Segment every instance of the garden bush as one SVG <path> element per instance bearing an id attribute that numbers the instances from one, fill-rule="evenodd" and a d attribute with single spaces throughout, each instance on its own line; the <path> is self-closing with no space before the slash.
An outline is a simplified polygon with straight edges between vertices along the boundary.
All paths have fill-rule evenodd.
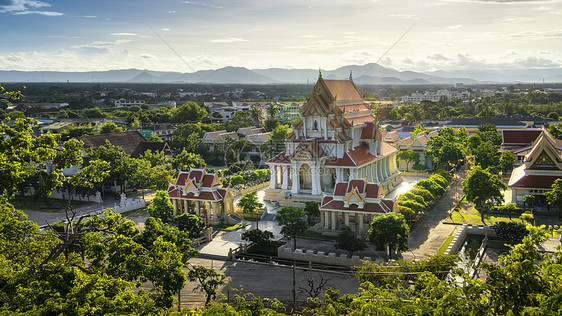
<path id="1" fill-rule="evenodd" d="M 423 205 L 424 207 L 428 205 L 427 204 L 425 200 L 422 196 L 418 195 L 415 194 L 410 191 L 409 191 L 401 195 L 400 199 L 403 200 L 412 200 L 418 203 Z"/>
<path id="2" fill-rule="evenodd" d="M 412 200 L 402 200 L 397 202 L 399 206 L 404 206 L 409 208 L 417 214 L 422 212 L 425 210 L 425 206 L 424 205 Z"/>
<path id="3" fill-rule="evenodd" d="M 430 191 L 422 187 L 417 187 L 417 186 L 408 191 L 416 195 L 423 197 L 424 201 L 425 201 L 428 203 L 434 199 L 434 196 L 432 195 Z"/>

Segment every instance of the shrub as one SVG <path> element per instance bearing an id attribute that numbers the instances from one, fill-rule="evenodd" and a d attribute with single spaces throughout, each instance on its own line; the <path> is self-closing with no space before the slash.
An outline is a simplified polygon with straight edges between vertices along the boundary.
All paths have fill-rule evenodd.
<path id="1" fill-rule="evenodd" d="M 417 214 L 422 212 L 425 210 L 425 206 L 415 201 L 411 200 L 401 200 L 403 201 L 398 201 L 398 205 L 400 206 L 404 206 L 409 208 Z"/>
<path id="2" fill-rule="evenodd" d="M 414 221 L 416 217 L 416 213 L 411 209 L 405 206 L 403 206 L 399 205 L 399 213 L 402 214 L 407 221 L 410 222 Z"/>
<path id="3" fill-rule="evenodd" d="M 424 179 L 417 182 L 416 187 L 421 187 L 427 190 L 435 197 L 441 196 L 445 193 L 445 189 L 437 183 L 436 182 L 429 179 Z"/>
<path id="4" fill-rule="evenodd" d="M 516 204 L 514 203 L 508 203 L 508 204 L 501 206 L 500 206 L 495 209 L 499 212 L 504 213 L 512 213 L 516 208 Z"/>
<path id="5" fill-rule="evenodd" d="M 512 222 L 500 222 L 493 226 L 493 228 L 497 236 L 509 242 L 514 244 L 519 243 L 523 240 L 523 238 L 529 234 L 529 232 L 523 224 Z"/>
<path id="6" fill-rule="evenodd" d="M 435 182 L 439 184 L 441 187 L 446 188 L 448 184 L 448 182 L 446 178 L 440 175 L 436 174 L 434 174 L 428 179 Z"/>
<path id="7" fill-rule="evenodd" d="M 426 165 L 422 164 L 418 164 L 420 163 L 416 164 L 412 167 L 413 170 L 418 171 L 424 171 L 428 169 L 428 167 Z"/>
<path id="8" fill-rule="evenodd" d="M 423 197 L 424 201 L 429 202 L 433 200 L 434 198 L 434 197 L 431 193 L 431 192 L 426 189 L 422 187 L 418 187 L 416 186 L 410 190 L 410 192 L 416 195 Z"/>
<path id="9" fill-rule="evenodd" d="M 527 212 L 522 213 L 520 217 L 519 218 L 524 222 L 527 224 L 531 224 L 532 225 L 534 221 L 534 215 L 532 213 L 527 211 Z"/>
<path id="10" fill-rule="evenodd" d="M 448 184 L 452 179 L 452 174 L 448 171 L 440 169 L 440 170 L 437 171 L 436 174 L 441 176 L 445 178 L 447 181 Z"/>
<path id="11" fill-rule="evenodd" d="M 401 194 L 401 199 L 404 200 L 412 200 L 418 203 L 423 205 L 425 207 L 427 204 L 422 196 L 418 195 L 415 194 L 410 191 L 409 191 L 402 195 Z"/>

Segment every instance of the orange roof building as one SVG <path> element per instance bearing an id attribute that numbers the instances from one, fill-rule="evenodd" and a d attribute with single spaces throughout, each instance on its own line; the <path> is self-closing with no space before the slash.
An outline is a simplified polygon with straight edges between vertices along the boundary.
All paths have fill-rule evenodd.
<path id="1" fill-rule="evenodd" d="M 511 202 L 522 204 L 526 195 L 534 195 L 540 205 L 546 205 L 545 193 L 552 190 L 552 184 L 558 179 L 562 178 L 562 141 L 556 139 L 543 127 L 538 136 L 526 150 L 521 165 L 513 170 L 509 181 L 508 186 L 511 191 Z M 520 135 L 519 140 L 510 141 L 506 141 L 507 137 L 504 133 L 504 143 L 511 144 L 518 142 L 523 142 L 529 141 Z"/>
<path id="2" fill-rule="evenodd" d="M 357 179 L 374 184 L 382 190 L 389 192 L 402 180 L 396 161 L 397 148 L 382 140 L 382 133 L 377 120 L 366 105 L 351 77 L 347 80 L 327 80 L 320 76 L 313 88 L 301 116 L 293 126 L 293 131 L 285 142 L 285 151 L 267 161 L 271 171 L 271 182 L 264 199 L 278 202 L 281 205 L 294 205 L 301 206 L 308 201 L 322 202 L 325 194 L 333 192 L 337 183 L 344 183 Z M 322 212 L 337 212 L 326 209 Z M 337 210 L 338 214 L 343 214 L 341 210 Z"/>

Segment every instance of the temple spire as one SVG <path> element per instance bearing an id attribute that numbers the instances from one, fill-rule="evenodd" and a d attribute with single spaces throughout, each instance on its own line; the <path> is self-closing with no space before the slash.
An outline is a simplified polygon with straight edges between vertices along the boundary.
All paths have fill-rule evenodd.
<path id="1" fill-rule="evenodd" d="M 352 71 L 351 69 L 350 71 L 349 80 L 353 82 Z"/>
<path id="2" fill-rule="evenodd" d="M 322 77 L 322 75 L 320 67 L 319 68 L 319 74 L 318 78 L 321 79 Z"/>

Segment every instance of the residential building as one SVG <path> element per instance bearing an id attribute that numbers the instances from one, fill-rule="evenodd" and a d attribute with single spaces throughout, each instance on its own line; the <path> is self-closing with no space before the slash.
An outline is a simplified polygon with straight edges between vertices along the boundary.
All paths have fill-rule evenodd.
<path id="1" fill-rule="evenodd" d="M 132 100 L 121 98 L 122 99 L 115 100 L 114 103 L 114 107 L 130 107 L 135 105 L 140 106 L 146 103 L 145 102 L 144 100 Z"/>
<path id="2" fill-rule="evenodd" d="M 280 113 L 279 117 L 281 121 L 285 122 L 297 120 L 300 116 L 300 112 L 303 107 L 306 103 L 304 102 L 285 102 L 283 103 L 276 103 L 279 107 Z"/>
<path id="3" fill-rule="evenodd" d="M 215 151 L 215 149 L 219 146 L 223 144 L 227 137 L 230 137 L 234 139 L 239 139 L 238 134 L 234 132 L 228 132 L 225 130 L 220 130 L 222 131 L 208 132 L 204 135 L 201 142 L 209 146 L 209 150 L 211 151 Z"/>
<path id="4" fill-rule="evenodd" d="M 79 137 L 78 140 L 84 142 L 83 148 L 91 148 L 96 149 L 101 146 L 106 144 L 108 140 L 112 145 L 120 147 L 123 151 L 132 157 L 137 158 L 144 154 L 148 150 L 155 152 L 159 151 L 163 152 L 166 156 L 171 157 L 172 153 L 167 143 L 163 142 L 150 142 L 137 131 L 127 131 L 125 132 L 111 133 Z"/>

